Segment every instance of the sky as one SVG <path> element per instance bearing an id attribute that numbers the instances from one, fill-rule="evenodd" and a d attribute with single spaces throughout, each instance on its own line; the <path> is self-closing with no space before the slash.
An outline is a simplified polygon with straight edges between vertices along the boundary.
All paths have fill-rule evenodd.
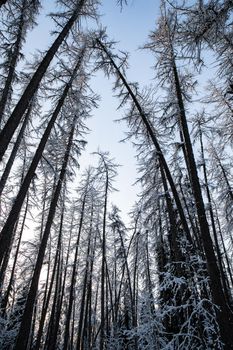
<path id="1" fill-rule="evenodd" d="M 118 176 L 114 185 L 119 191 L 112 194 L 111 201 L 119 207 L 122 212 L 123 219 L 127 221 L 127 214 L 131 209 L 136 199 L 139 188 L 133 185 L 137 177 L 135 151 L 130 143 L 120 143 L 127 131 L 127 126 L 123 123 L 117 123 L 113 121 L 120 118 L 124 115 L 123 109 L 117 112 L 118 100 L 113 97 L 112 88 L 112 82 L 107 79 L 102 73 L 98 73 L 91 81 L 91 86 L 94 91 L 102 97 L 98 109 L 93 111 L 93 117 L 87 121 L 87 125 L 91 132 L 87 137 L 88 144 L 85 151 L 79 160 L 81 173 L 89 164 L 97 165 L 98 157 L 90 154 L 98 149 L 110 152 L 110 157 L 115 159 L 116 163 L 121 165 L 118 170 Z M 153 30 L 159 13 L 159 1 L 151 0 L 129 0 L 127 5 L 121 10 L 116 4 L 117 0 L 103 0 L 102 5 L 100 9 L 102 25 L 107 27 L 107 31 L 109 38 L 117 42 L 117 49 L 126 51 L 130 53 L 130 57 L 129 62 L 130 68 L 127 74 L 128 80 L 133 82 L 138 81 L 141 88 L 146 85 L 152 83 L 153 75 L 153 57 L 149 52 L 139 49 L 147 40 L 150 30 Z M 28 36 L 26 45 L 24 50 L 29 58 L 37 49 L 44 50 L 48 47 L 52 39 L 50 35 L 51 27 L 51 19 L 45 16 L 50 12 L 55 10 L 53 6 L 54 1 L 48 0 L 42 1 L 43 9 L 38 21 L 39 25 Z"/>

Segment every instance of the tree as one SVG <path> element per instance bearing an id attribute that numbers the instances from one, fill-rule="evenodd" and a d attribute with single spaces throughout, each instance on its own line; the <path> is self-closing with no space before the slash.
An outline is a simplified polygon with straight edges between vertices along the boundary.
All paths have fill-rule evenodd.
<path id="1" fill-rule="evenodd" d="M 221 310 L 217 315 L 222 336 L 223 341 L 229 348 L 233 347 L 232 341 L 230 335 L 230 329 L 226 330 L 233 321 L 232 313 L 224 294 L 218 265 L 216 259 L 205 210 L 203 198 L 195 160 L 187 122 L 187 120 L 180 79 L 177 67 L 174 50 L 174 29 L 177 23 L 173 23 L 174 13 L 166 15 L 166 11 L 165 8 L 161 18 L 161 28 L 154 32 L 151 37 L 153 42 L 150 48 L 156 52 L 157 48 L 160 56 L 161 68 L 165 61 L 171 73 L 171 89 L 175 90 L 178 109 L 177 113 L 179 120 L 180 127 L 185 144 L 185 149 L 193 193 L 195 201 L 202 243 L 204 248 L 210 279 L 211 291 L 214 303 L 220 306 Z"/>
<path id="2" fill-rule="evenodd" d="M 4 68 L 6 75 L 4 84 L 3 88 L 1 92 L 0 105 L 0 123 L 1 125 L 7 103 L 10 101 L 11 92 L 13 89 L 13 84 L 16 79 L 16 67 L 18 62 L 22 56 L 21 51 L 22 45 L 25 40 L 26 35 L 28 30 L 33 28 L 35 25 L 35 18 L 38 12 L 40 5 L 40 1 L 24 0 L 18 2 L 13 1 L 9 4 L 9 8 L 6 14 L 4 13 L 6 17 L 4 24 L 4 30 L 10 33 L 8 41 L 11 44 L 6 44 L 5 54 L 6 58 L 4 64 Z"/>
<path id="3" fill-rule="evenodd" d="M 50 135 L 51 131 L 60 112 L 67 96 L 70 88 L 80 66 L 82 64 L 84 49 L 82 49 L 69 81 L 66 84 L 54 110 L 50 120 L 45 130 L 42 138 L 37 148 L 37 150 L 29 168 L 20 189 L 7 220 L 2 230 L 0 239 L 1 243 L 0 256 L 0 261 L 2 261 L 5 251 L 9 246 L 14 226 L 20 211 L 29 187 L 31 183 L 34 173 L 41 158 L 47 141 Z"/>
<path id="4" fill-rule="evenodd" d="M 8 120 L 0 134 L 0 160 L 1 160 L 16 129 L 18 127 L 19 123 L 29 104 L 39 86 L 40 83 L 50 63 L 54 57 L 57 51 L 68 34 L 74 24 L 78 19 L 85 4 L 85 0 L 80 0 L 75 6 L 71 15 L 69 19 L 42 60 L 30 81 Z"/>
<path id="5" fill-rule="evenodd" d="M 15 349 L 27 349 L 28 341 L 31 325 L 32 314 L 37 292 L 38 284 L 44 256 L 46 247 L 57 205 L 60 194 L 67 169 L 68 162 L 73 140 L 74 131 L 75 127 L 75 119 L 74 119 L 69 135 L 66 151 L 65 152 L 61 170 L 58 181 L 55 188 L 52 200 L 50 206 L 47 220 L 44 231 L 37 258 L 29 290 L 25 307 L 23 314 L 21 323 L 16 343 L 15 344 Z"/>

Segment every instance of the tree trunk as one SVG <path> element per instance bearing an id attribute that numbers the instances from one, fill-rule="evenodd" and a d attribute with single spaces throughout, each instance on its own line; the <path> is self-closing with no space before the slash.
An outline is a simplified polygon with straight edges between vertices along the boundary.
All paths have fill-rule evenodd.
<path id="1" fill-rule="evenodd" d="M 102 242 L 102 252 L 101 273 L 101 313 L 100 338 L 100 342 L 99 349 L 102 350 L 105 348 L 105 323 L 107 315 L 106 316 L 105 307 L 105 292 L 106 270 L 106 222 L 107 208 L 108 192 L 109 184 L 108 171 L 107 167 L 105 167 L 106 175 L 105 191 L 104 204 L 103 221 Z"/>
<path id="2" fill-rule="evenodd" d="M 40 274 L 42 266 L 48 239 L 55 214 L 57 205 L 59 198 L 62 186 L 65 176 L 68 162 L 73 140 L 74 128 L 74 124 L 70 132 L 70 133 L 68 142 L 63 161 L 62 168 L 60 174 L 50 206 L 47 220 L 42 240 L 40 246 L 36 262 L 32 279 L 30 287 L 27 298 L 26 304 L 23 315 L 16 343 L 14 349 L 17 350 L 27 350 L 27 344 L 30 332 L 30 328 L 33 310 L 34 305 L 36 297 Z"/>
<path id="3" fill-rule="evenodd" d="M 83 281 L 82 294 L 80 309 L 77 336 L 76 349 L 79 350 L 83 349 L 83 342 L 82 344 L 83 339 L 84 327 L 85 309 L 87 294 L 88 275 L 90 272 L 90 266 L 89 268 L 90 262 L 90 254 L 91 242 L 93 227 L 93 207 L 92 205 L 91 213 L 89 234 L 88 235 L 88 243 L 86 257 L 86 261 L 85 272 Z"/>
<path id="4" fill-rule="evenodd" d="M 207 266 L 210 279 L 211 292 L 214 303 L 220 307 L 220 309 L 217 313 L 218 321 L 223 342 L 225 343 L 225 349 L 233 349 L 233 340 L 231 336 L 231 330 L 233 326 L 233 317 L 225 298 L 222 286 L 220 274 L 215 255 L 212 241 L 206 216 L 204 204 L 199 180 L 194 156 L 191 142 L 185 112 L 179 78 L 175 62 L 174 59 L 173 66 L 173 71 L 176 91 L 180 114 L 180 121 L 185 142 L 185 147 L 186 149 L 190 175 L 197 212 L 201 237 L 207 261 Z"/>
<path id="5" fill-rule="evenodd" d="M 25 20 L 24 18 L 25 14 L 25 10 L 26 0 L 24 0 L 22 5 L 21 14 L 18 27 L 17 36 L 16 42 L 15 42 L 13 51 L 11 54 L 10 58 L 8 74 L 5 83 L 1 96 L 0 105 L 0 126 L 2 125 L 1 124 L 5 109 L 12 86 L 14 79 L 15 71 L 18 58 L 20 51 L 21 44 L 23 39 L 23 28 L 25 24 Z M 1 7 L 1 3 L 0 1 L 0 5 Z"/>
<path id="6" fill-rule="evenodd" d="M 11 290 L 12 290 L 15 271 L 17 261 L 19 252 L 20 245 L 22 237 L 24 227 L 26 219 L 27 212 L 28 210 L 28 206 L 29 196 L 27 196 L 27 198 L 23 220 L 20 231 L 17 245 L 16 252 L 15 252 L 13 265 L 11 269 L 11 271 L 10 280 L 9 280 L 7 289 L 1 302 L 1 308 L 3 317 L 5 314 L 8 301 Z"/>
<path id="7" fill-rule="evenodd" d="M 70 291 L 69 296 L 68 309 L 65 322 L 64 341 L 62 349 L 67 350 L 68 348 L 69 341 L 70 325 L 72 310 L 74 298 L 74 294 L 76 282 L 77 261 L 78 257 L 79 245 L 81 233 L 83 225 L 84 214 L 86 202 L 86 197 L 87 193 L 85 191 L 84 197 L 82 202 L 82 206 L 80 215 L 80 219 L 78 232 L 76 244 L 75 255 L 73 265 L 72 274 L 70 284 Z"/>
<path id="8" fill-rule="evenodd" d="M 0 263 L 1 263 L 5 252 L 8 248 L 10 243 L 14 226 L 19 214 L 26 195 L 30 185 L 33 178 L 38 164 L 41 158 L 46 144 L 56 120 L 60 112 L 68 93 L 71 86 L 76 73 L 80 66 L 82 62 L 83 55 L 83 51 L 82 51 L 69 82 L 66 85 L 48 124 L 41 140 L 39 144 L 33 159 L 26 175 L 10 212 L 7 220 L 1 232 L 0 239 Z"/>
<path id="9" fill-rule="evenodd" d="M 35 350 L 39 350 L 40 346 L 41 339 L 43 332 L 44 325 L 48 308 L 51 296 L 54 283 L 54 280 L 57 273 L 57 277 L 59 273 L 58 263 L 59 265 L 60 263 L 60 252 L 61 248 L 62 232 L 63 223 L 64 211 L 64 205 L 63 205 L 60 222 L 60 225 L 58 238 L 56 252 L 53 269 L 50 283 L 48 291 L 44 305 L 42 309 L 42 312 L 39 324 L 39 327 L 37 335 L 36 342 L 34 349 Z M 57 290 L 55 290 L 56 294 Z M 57 302 L 57 297 L 56 300 Z"/>
<path id="10" fill-rule="evenodd" d="M 12 137 L 21 120 L 21 119 L 34 95 L 37 90 L 42 79 L 48 67 L 55 55 L 60 46 L 68 34 L 75 22 L 78 18 L 81 10 L 86 0 L 79 0 L 78 5 L 77 3 L 76 8 L 68 21 L 44 57 L 30 81 L 23 94 L 19 101 L 15 107 L 12 113 L 4 127 L 0 133 L 0 161 L 1 161 Z"/>
<path id="11" fill-rule="evenodd" d="M 15 142 L 9 158 L 7 162 L 0 180 L 0 197 L 1 195 L 6 183 L 12 167 L 18 150 L 22 139 L 23 137 L 26 126 L 27 126 L 31 111 L 31 106 L 29 106 L 22 125 L 16 140 Z"/>
<path id="12" fill-rule="evenodd" d="M 230 303 L 230 300 L 229 289 L 227 285 L 229 283 L 227 279 L 226 275 L 224 271 L 225 270 L 224 263 L 222 259 L 222 255 L 219 244 L 215 222 L 214 215 L 212 207 L 212 203 L 210 191 L 208 181 L 206 164 L 204 154 L 204 148 L 202 134 L 201 128 L 199 126 L 199 135 L 201 148 L 201 152 L 203 169 L 205 185 L 206 193 L 208 201 L 209 206 L 209 210 L 212 228 L 217 256 L 219 269 L 222 282 L 222 284 L 225 296 L 227 302 Z"/>
<path id="13" fill-rule="evenodd" d="M 122 73 L 120 71 L 113 59 L 111 55 L 107 50 L 105 46 L 103 45 L 99 39 L 96 39 L 97 43 L 100 47 L 105 53 L 110 61 L 111 64 L 114 68 L 118 76 L 124 85 L 137 109 L 142 120 L 143 124 L 144 124 L 158 155 L 159 156 L 172 192 L 176 203 L 177 209 L 179 213 L 182 224 L 188 240 L 192 245 L 192 239 L 188 225 L 186 219 L 178 193 L 170 171 L 168 165 L 164 156 L 162 150 L 156 137 L 156 135 L 150 122 L 143 110 L 136 96 L 133 92 Z"/>

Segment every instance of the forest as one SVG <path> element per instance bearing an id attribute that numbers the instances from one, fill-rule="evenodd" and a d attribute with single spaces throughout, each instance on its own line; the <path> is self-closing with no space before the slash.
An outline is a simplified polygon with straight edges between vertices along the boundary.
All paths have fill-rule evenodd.
<path id="1" fill-rule="evenodd" d="M 233 121 L 233 0 L 160 0 L 153 25 L 139 49 L 154 60 L 150 68 L 152 83 L 142 87 L 135 72 L 132 82 L 128 73 L 131 57 L 118 38 L 111 38 L 107 27 L 102 24 L 102 0 L 0 0 L 0 350 L 191 350 L 233 350 L 233 173 L 232 169 Z M 124 143 L 132 144 L 137 165 L 134 176 L 139 192 L 129 212 L 125 213 L 111 200 L 119 170 L 118 160 L 112 157 L 109 149 L 96 149 L 93 156 L 98 161 L 84 168 L 82 161 L 91 133 L 88 127 L 88 118 L 95 118 L 101 98 L 92 85 L 92 77 L 100 72 L 104 78 L 102 86 L 110 80 L 112 88 L 111 95 L 115 98 L 125 131 Z M 46 50 L 37 49 L 32 56 L 25 54 L 29 34 L 38 27 L 43 27 L 39 16 L 45 4 L 51 4 L 52 12 L 46 14 L 50 28 L 47 34 L 51 41 Z M 135 3 L 144 1 L 145 9 L 147 0 L 107 0 L 115 12 L 131 11 Z M 116 189 L 127 198 L 126 185 Z"/>

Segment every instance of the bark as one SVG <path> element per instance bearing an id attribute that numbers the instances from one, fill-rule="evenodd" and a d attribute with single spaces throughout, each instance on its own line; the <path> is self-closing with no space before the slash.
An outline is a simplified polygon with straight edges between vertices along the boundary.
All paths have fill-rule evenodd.
<path id="1" fill-rule="evenodd" d="M 92 282 L 93 270 L 94 262 L 96 247 L 96 235 L 95 233 L 93 245 L 91 250 L 90 259 L 90 266 L 88 276 L 87 288 L 86 303 L 85 309 L 86 309 L 84 322 L 83 331 L 82 344 L 83 342 L 83 349 L 92 349 L 92 345 L 94 334 L 93 330 L 94 328 L 92 317 L 93 319 L 92 310 Z"/>
<path id="2" fill-rule="evenodd" d="M 168 214 L 170 227 L 169 226 L 168 233 L 169 231 L 168 238 L 170 244 L 171 258 L 172 263 L 173 262 L 180 262 L 182 259 L 180 250 L 178 244 L 178 240 L 177 225 L 174 211 L 170 195 L 168 189 L 167 183 L 163 168 L 161 165 L 160 168 L 161 176 L 165 194 L 165 196 L 167 207 Z"/>
<path id="3" fill-rule="evenodd" d="M 217 312 L 217 316 L 222 339 L 225 344 L 225 349 L 233 349 L 233 341 L 230 330 L 233 326 L 233 317 L 226 300 L 225 297 L 222 286 L 220 273 L 213 248 L 213 244 L 210 233 L 209 226 L 207 221 L 203 199 L 194 156 L 187 123 L 180 84 L 176 65 L 174 59 L 173 64 L 173 70 L 178 106 L 179 104 L 180 121 L 185 142 L 185 145 L 189 167 L 189 171 L 191 179 L 191 183 L 193 191 L 201 235 L 202 242 L 204 249 L 207 262 L 207 267 L 210 280 L 211 292 L 214 303 L 220 307 L 220 311 Z"/>
<path id="4" fill-rule="evenodd" d="M 56 265 L 54 271 L 54 275 L 53 279 L 56 277 L 53 300 L 52 304 L 52 308 L 47 334 L 47 336 L 44 348 L 52 350 L 52 349 L 56 349 L 58 327 L 57 329 L 56 325 L 56 321 L 59 311 L 59 304 L 61 293 L 61 284 L 62 286 L 61 270 L 61 230 L 59 234 L 59 239 L 57 252 L 56 257 Z"/>
<path id="5" fill-rule="evenodd" d="M 36 342 L 34 349 L 35 350 L 39 350 L 41 341 L 41 338 L 43 334 L 44 325 L 48 308 L 51 296 L 55 278 L 56 274 L 59 275 L 58 266 L 60 258 L 61 243 L 62 235 L 63 220 L 64 214 L 64 206 L 63 206 L 60 223 L 59 233 L 58 238 L 56 252 L 53 269 L 50 284 L 49 286 L 47 295 L 45 295 L 45 301 L 44 305 L 42 309 L 42 312 L 39 324 L 39 327 L 37 335 Z M 55 298 L 53 299 L 57 301 L 57 298 L 53 297 Z"/>
<path id="6" fill-rule="evenodd" d="M 11 270 L 10 280 L 9 280 L 7 289 L 3 298 L 1 302 L 1 306 L 2 314 L 4 317 L 6 310 L 6 309 L 8 302 L 9 296 L 13 286 L 13 283 L 16 266 L 17 261 L 19 252 L 20 245 L 21 241 L 27 213 L 28 209 L 29 196 L 27 196 L 27 198 L 24 216 L 19 235 L 19 237 L 16 250 L 14 257 L 14 261 Z"/>
<path id="7" fill-rule="evenodd" d="M 222 284 L 224 291 L 225 297 L 228 303 L 230 302 L 229 290 L 227 285 L 228 281 L 226 275 L 224 271 L 225 270 L 224 263 L 222 259 L 222 255 L 219 244 L 218 240 L 218 236 L 215 223 L 214 215 L 212 207 L 212 203 L 210 191 L 209 187 L 207 173 L 207 169 L 204 154 L 204 147 L 203 143 L 202 132 L 200 128 L 199 129 L 199 135 L 201 148 L 201 152 L 203 169 L 205 185 L 206 193 L 208 201 L 209 207 L 209 211 L 210 215 L 211 223 L 214 239 L 218 262 Z"/>
<path id="8" fill-rule="evenodd" d="M 9 158 L 4 169 L 4 171 L 0 180 L 0 197 L 2 193 L 10 173 L 12 167 L 14 163 L 14 161 L 22 139 L 30 116 L 31 111 L 31 107 L 29 107 L 24 119 L 24 120 L 14 145 Z"/>
<path id="9" fill-rule="evenodd" d="M 67 350 L 69 345 L 69 344 L 70 323 L 72 311 L 74 299 L 74 294 L 76 283 L 76 279 L 77 263 L 79 247 L 80 238 L 83 225 L 84 214 L 85 210 L 87 192 L 86 194 L 85 192 L 84 197 L 82 203 L 82 207 L 81 209 L 79 226 L 76 244 L 75 255 L 73 265 L 72 274 L 70 284 L 70 290 L 69 297 L 68 308 L 66 316 L 65 326 L 64 337 L 64 341 L 62 349 Z"/>
<path id="10" fill-rule="evenodd" d="M 67 146 L 63 161 L 62 167 L 56 187 L 51 202 L 50 206 L 47 220 L 42 240 L 40 244 L 39 250 L 33 274 L 31 282 L 23 315 L 16 343 L 14 349 L 17 350 L 27 350 L 27 344 L 30 332 L 30 328 L 33 310 L 37 293 L 38 285 L 42 266 L 47 244 L 56 210 L 62 186 L 65 176 L 72 144 L 73 140 L 74 128 L 74 124 L 71 129 Z"/>
<path id="11" fill-rule="evenodd" d="M 19 223 L 19 219 L 18 219 L 15 224 L 13 231 L 13 233 L 10 244 L 7 250 L 4 255 L 0 270 L 0 284 L 1 288 L 3 286 L 6 273 L 6 272 L 10 258 L 11 251 L 12 249 L 13 243 L 15 236 L 16 233 L 18 228 Z M 20 229 L 23 229 L 23 225 L 22 228 Z"/>
<path id="12" fill-rule="evenodd" d="M 77 71 L 82 63 L 83 50 L 79 58 L 70 80 L 66 85 L 59 100 L 45 131 L 36 151 L 35 155 L 24 179 L 14 203 L 10 212 L 7 220 L 1 232 L 0 239 L 0 264 L 2 260 L 5 252 L 8 248 L 10 243 L 14 226 L 19 214 L 26 195 L 28 191 L 30 185 L 35 173 L 35 171 L 42 156 L 45 146 L 50 135 L 52 129 L 59 114 L 63 105 L 73 81 Z"/>
<path id="13" fill-rule="evenodd" d="M 80 309 L 79 319 L 77 336 L 76 349 L 79 350 L 83 348 L 83 334 L 85 330 L 84 327 L 85 312 L 88 312 L 85 309 L 87 294 L 88 276 L 90 272 L 90 256 L 91 242 L 93 227 L 93 207 L 92 205 L 91 213 L 89 234 L 88 237 L 88 243 L 86 257 L 85 275 L 84 276 L 82 291 L 82 295 Z"/>
<path id="14" fill-rule="evenodd" d="M 25 90 L 22 96 L 17 104 L 14 109 L 12 113 L 4 127 L 0 133 L 0 161 L 1 161 L 13 135 L 21 120 L 29 104 L 38 88 L 41 81 L 57 51 L 78 18 L 81 10 L 86 0 L 79 0 L 73 13 L 68 21 L 44 57 L 30 81 Z"/>
<path id="15" fill-rule="evenodd" d="M 105 189 L 104 206 L 103 219 L 102 240 L 102 252 L 101 273 L 101 313 L 100 344 L 100 350 L 103 350 L 105 347 L 105 321 L 107 314 L 106 316 L 105 307 L 105 291 L 106 269 L 106 225 L 107 205 L 108 197 L 109 179 L 108 170 L 106 165 L 105 164 L 106 178 Z"/>
<path id="16" fill-rule="evenodd" d="M 227 265 L 227 269 L 230 279 L 232 287 L 233 287 L 233 278 L 232 263 L 231 263 L 229 258 L 228 255 L 225 245 L 221 228 L 219 217 L 218 217 L 216 205 L 215 206 L 216 218 L 219 231 L 221 239 L 224 252 L 225 258 Z"/>
<path id="17" fill-rule="evenodd" d="M 70 252 L 71 240 L 72 236 L 72 232 L 74 216 L 74 211 L 72 217 L 71 222 L 71 226 L 69 237 L 67 253 L 65 263 L 65 269 L 63 278 L 63 282 L 62 279 L 62 275 L 61 278 L 61 282 L 60 280 L 61 288 L 61 295 L 59 295 L 58 303 L 56 312 L 56 316 L 54 326 L 54 337 L 53 342 L 56 346 L 58 334 L 60 324 L 60 320 L 62 311 L 63 299 L 64 299 L 66 283 L 66 279 L 68 268 L 68 264 Z"/>
<path id="18" fill-rule="evenodd" d="M 153 127 L 150 122 L 143 110 L 136 96 L 130 87 L 125 78 L 116 64 L 113 59 L 111 55 L 106 48 L 98 38 L 97 43 L 100 47 L 105 53 L 114 69 L 115 69 L 116 73 L 124 85 L 137 109 L 142 120 L 143 124 L 144 124 L 153 144 L 154 144 L 155 148 L 165 172 L 168 181 L 179 213 L 182 224 L 188 240 L 192 245 L 192 239 L 188 225 L 186 219 L 178 193 L 170 171 L 167 163 L 159 143 L 156 137 Z"/>
<path id="19" fill-rule="evenodd" d="M 23 31 L 25 24 L 25 10 L 26 0 L 24 0 L 22 6 L 19 22 L 16 42 L 15 42 L 13 51 L 11 53 L 9 64 L 8 63 L 9 69 L 8 73 L 2 93 L 0 103 L 0 126 L 2 121 L 2 120 L 6 106 L 8 99 L 10 93 L 12 89 L 12 84 L 13 84 L 16 67 L 17 62 L 20 52 L 20 50 L 23 38 Z M 0 1 L 0 5 L 1 7 L 1 3 Z M 6 1 L 2 2 L 5 3 Z"/>

